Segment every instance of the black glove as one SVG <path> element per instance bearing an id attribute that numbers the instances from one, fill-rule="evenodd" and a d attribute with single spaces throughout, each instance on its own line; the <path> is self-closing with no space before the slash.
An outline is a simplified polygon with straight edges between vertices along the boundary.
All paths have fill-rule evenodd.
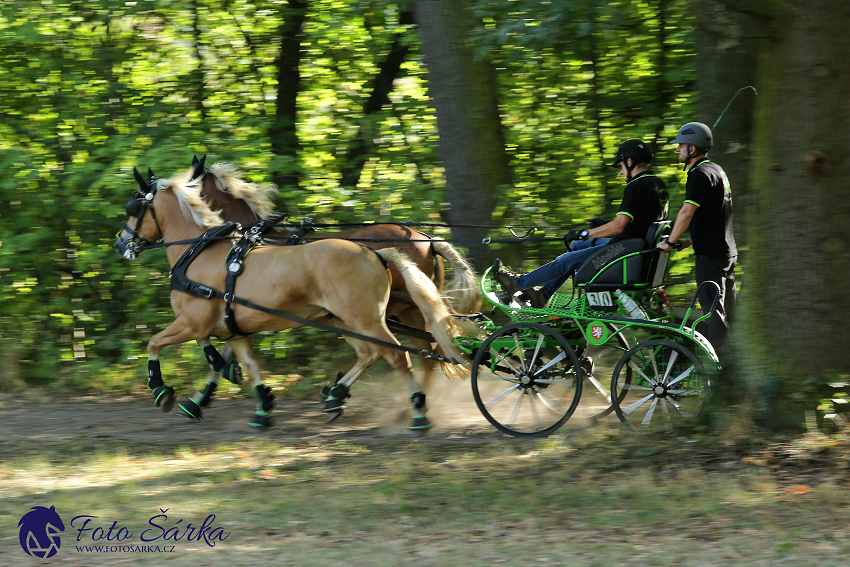
<path id="1" fill-rule="evenodd" d="M 564 242 L 566 246 L 569 246 L 570 242 L 577 240 L 583 240 L 582 234 L 585 230 L 570 230 L 564 237 Z"/>

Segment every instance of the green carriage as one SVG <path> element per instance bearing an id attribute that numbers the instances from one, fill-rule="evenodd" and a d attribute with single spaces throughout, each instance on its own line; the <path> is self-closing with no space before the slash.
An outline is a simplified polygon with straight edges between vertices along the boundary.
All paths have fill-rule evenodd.
<path id="1" fill-rule="evenodd" d="M 493 306 L 491 314 L 476 321 L 483 336 L 457 338 L 458 345 L 474 359 L 471 381 L 475 401 L 487 420 L 503 433 L 519 436 L 540 436 L 552 433 L 572 417 L 594 422 L 614 411 L 621 421 L 633 427 L 644 425 L 672 425 L 698 417 L 708 398 L 712 375 L 719 367 L 717 357 L 708 340 L 693 328 L 710 315 L 703 315 L 690 326 L 686 326 L 699 289 L 681 322 L 677 323 L 663 290 L 668 255 L 658 252 L 656 245 L 671 230 L 669 221 L 653 223 L 645 239 L 629 239 L 600 247 L 575 273 L 571 294 L 554 293 L 544 308 L 529 308 L 502 291 L 487 269 L 481 280 L 481 289 Z"/>

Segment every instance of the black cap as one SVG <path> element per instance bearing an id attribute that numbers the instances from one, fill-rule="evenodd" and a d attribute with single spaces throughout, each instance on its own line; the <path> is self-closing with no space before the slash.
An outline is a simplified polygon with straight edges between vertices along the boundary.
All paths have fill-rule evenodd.
<path id="1" fill-rule="evenodd" d="M 630 157 L 635 163 L 648 163 L 652 160 L 653 156 L 647 145 L 640 140 L 636 139 L 630 139 L 621 144 L 616 154 L 614 163 L 612 163 L 612 167 L 619 167 L 620 163 Z"/>

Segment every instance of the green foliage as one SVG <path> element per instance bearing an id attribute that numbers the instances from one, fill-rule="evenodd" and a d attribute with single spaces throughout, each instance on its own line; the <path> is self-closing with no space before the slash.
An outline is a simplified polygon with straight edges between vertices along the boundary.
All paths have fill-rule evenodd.
<path id="1" fill-rule="evenodd" d="M 318 0 L 308 3 L 301 47 L 297 161 L 274 153 L 268 131 L 276 117 L 277 65 L 288 4 L 269 0 L 120 1 L 61 0 L 39 3 L 15 0 L 0 5 L 0 114 L 0 317 L 9 381 L 121 390 L 121 376 L 142 382 L 146 339 L 171 321 L 166 263 L 161 251 L 149 252 L 131 266 L 110 249 L 125 218 L 123 207 L 134 187 L 132 167 L 153 168 L 161 177 L 187 169 L 193 155 L 209 154 L 208 162 L 233 161 L 255 181 L 267 181 L 273 174 L 302 172 L 300 184 L 281 188 L 280 204 L 295 215 L 340 222 L 391 220 L 440 221 L 445 204 L 436 119 L 430 104 L 426 71 L 415 30 L 398 4 L 384 0 Z M 690 115 L 693 86 L 689 8 L 684 2 L 500 1 L 479 2 L 475 8 L 485 25 L 474 38 L 480 53 L 497 64 L 503 119 L 516 182 L 499 194 L 493 224 L 553 226 L 583 222 L 616 209 L 622 185 L 607 164 L 617 144 L 627 137 L 644 137 L 660 145 Z M 381 111 L 363 114 L 379 69 L 394 42 L 410 48 Z M 299 368 L 316 364 L 279 346 L 285 335 L 261 339 L 261 351 L 281 368 L 297 359 Z M 340 183 L 350 147 L 359 139 L 369 148 L 357 186 Z M 346 361 L 353 355 L 333 341 L 301 340 L 326 361 L 330 367 L 337 349 Z M 164 353 L 167 361 L 193 361 L 197 351 L 192 346 Z M 671 180 L 675 160 L 658 145 L 660 171 Z M 201 357 L 186 371 L 170 370 L 190 380 L 203 374 Z M 561 252 L 554 245 L 529 252 L 529 262 Z"/>

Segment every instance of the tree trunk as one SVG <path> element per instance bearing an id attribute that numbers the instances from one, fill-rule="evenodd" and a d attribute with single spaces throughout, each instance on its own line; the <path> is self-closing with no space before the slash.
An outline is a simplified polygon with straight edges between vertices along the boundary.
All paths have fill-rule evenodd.
<path id="1" fill-rule="evenodd" d="M 837 376 L 850 374 L 844 317 L 850 309 L 850 295 L 846 290 L 846 278 L 850 270 L 850 204 L 845 186 L 850 164 L 850 98 L 850 69 L 845 61 L 850 49 L 850 5 L 844 0 L 780 0 L 768 3 L 769 36 L 761 48 L 756 107 L 751 206 L 745 211 L 750 251 L 747 262 L 747 279 L 741 302 L 742 325 L 734 335 L 747 354 L 739 379 L 747 381 L 761 397 L 764 423 L 778 429 L 800 425 L 801 409 L 813 410 L 820 391 Z"/>
<path id="2" fill-rule="evenodd" d="M 468 33 L 478 25 L 470 9 L 471 0 L 414 0 L 414 13 L 422 42 L 428 74 L 429 91 L 436 111 L 440 140 L 440 154 L 445 171 L 450 209 L 443 213 L 444 220 L 455 227 L 452 231 L 455 238 L 468 240 L 468 257 L 479 271 L 492 261 L 492 253 L 486 245 L 480 244 L 480 239 L 488 235 L 488 229 L 479 227 L 490 225 L 498 187 L 512 183 L 501 122 L 499 117 L 495 71 L 489 62 L 476 57 Z"/>
<path id="3" fill-rule="evenodd" d="M 752 154 L 753 115 L 756 95 L 749 89 L 742 91 L 723 114 L 727 105 L 742 87 L 755 86 L 760 39 L 763 35 L 761 20 L 754 14 L 741 11 L 738 4 L 721 0 L 702 4 L 698 14 L 696 43 L 697 59 L 698 120 L 713 128 L 714 144 L 710 157 L 722 165 L 731 183 L 736 214 L 750 207 L 749 173 Z M 736 237 L 745 241 L 744 224 L 740 222 L 735 226 Z"/>
<path id="4" fill-rule="evenodd" d="M 305 0 L 290 0 L 281 7 L 283 22 L 281 30 L 281 43 L 279 55 L 276 62 L 277 72 L 277 91 L 275 119 L 269 129 L 269 134 L 272 150 L 275 155 L 288 158 L 284 168 L 276 168 L 272 175 L 273 181 L 280 187 L 297 185 L 301 174 L 298 157 L 300 146 L 296 131 L 297 99 L 301 83 L 300 67 L 302 51 L 301 45 L 304 35 L 303 29 L 309 2 Z"/>

